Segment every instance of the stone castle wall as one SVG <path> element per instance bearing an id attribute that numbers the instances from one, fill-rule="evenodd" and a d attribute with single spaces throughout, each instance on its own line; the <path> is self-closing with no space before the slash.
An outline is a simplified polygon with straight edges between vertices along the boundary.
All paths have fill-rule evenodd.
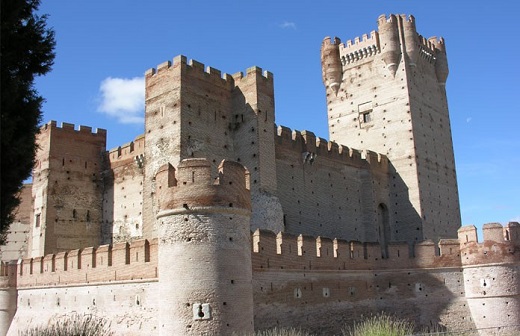
<path id="1" fill-rule="evenodd" d="M 382 204 L 391 209 L 388 196 L 388 161 L 386 157 L 369 151 L 362 152 L 317 137 L 310 131 L 292 131 L 285 127 L 280 126 L 275 140 L 278 190 L 278 194 L 284 213 L 284 232 L 298 234 L 320 235 L 360 241 L 383 241 L 378 233 L 380 217 L 375 210 Z"/>
<path id="2" fill-rule="evenodd" d="M 459 230 L 459 239 L 442 240 L 437 244 L 428 241 L 417 245 L 411 250 L 407 244 L 391 244 L 387 258 L 383 258 L 379 244 L 289 234 L 258 230 L 251 234 L 251 255 L 253 275 L 254 317 L 255 329 L 298 326 L 324 333 L 338 332 L 342 326 L 369 314 L 383 310 L 413 321 L 422 326 L 444 325 L 457 330 L 467 330 L 477 327 L 514 326 L 520 318 L 518 273 L 520 265 L 520 223 L 511 223 L 505 227 L 495 224 L 485 224 L 483 243 L 477 241 L 475 227 L 464 227 Z M 158 266 L 158 241 L 138 240 L 129 244 L 121 243 L 22 260 L 17 264 L 2 263 L 0 298 L 7 302 L 15 300 L 16 314 L 9 334 L 15 335 L 16 330 L 43 321 L 33 317 L 60 318 L 72 311 L 90 313 L 110 319 L 113 330 L 128 336 L 159 329 L 158 311 L 161 294 L 158 283 L 162 273 Z M 234 304 L 231 298 L 225 304 Z"/>
<path id="3" fill-rule="evenodd" d="M 144 144 L 145 140 L 144 136 L 138 136 L 134 141 L 109 151 L 108 156 L 110 168 L 106 173 L 105 185 L 103 199 L 103 220 L 102 243 L 106 243 L 128 241 L 142 237 L 143 227 L 142 211 L 143 203 L 144 161 Z"/>
<path id="4" fill-rule="evenodd" d="M 0 335 L 36 324 L 41 320 L 56 320 L 74 311 L 107 317 L 117 334 L 136 335 L 152 331 L 162 335 L 250 329 L 253 321 L 257 330 L 278 326 L 297 326 L 329 334 L 365 315 L 385 310 L 423 326 L 444 325 L 458 329 L 512 326 L 520 320 L 519 223 L 484 225 L 484 242 L 478 243 L 474 226 L 460 229 L 460 216 L 449 118 L 444 87 L 448 73 L 444 39 L 425 39 L 416 32 L 414 17 L 390 15 L 378 18 L 378 30 L 343 44 L 339 39 L 326 38 L 322 45 L 322 69 L 327 98 L 330 142 L 315 136 L 312 132 L 291 130 L 274 124 L 274 75 L 255 66 L 232 76 L 181 55 L 146 72 L 145 133 L 129 143 L 106 152 L 106 131 L 50 121 L 42 127 L 32 185 L 23 191 L 18 224 L 12 227 L 9 247 L 2 247 L 2 257 L 18 258 L 25 248 L 29 256 L 0 266 Z"/>
<path id="5" fill-rule="evenodd" d="M 102 194 L 104 186 L 103 173 L 105 169 L 105 156 L 106 130 L 99 129 L 94 133 L 90 127 L 80 125 L 77 130 L 73 124 L 63 123 L 60 127 L 53 120 L 43 126 L 37 138 L 39 148 L 36 154 L 33 176 L 32 196 L 33 200 L 33 215 L 31 219 L 29 249 L 29 256 L 40 256 L 53 252 L 64 251 L 80 247 L 95 246 L 99 245 L 102 222 Z"/>

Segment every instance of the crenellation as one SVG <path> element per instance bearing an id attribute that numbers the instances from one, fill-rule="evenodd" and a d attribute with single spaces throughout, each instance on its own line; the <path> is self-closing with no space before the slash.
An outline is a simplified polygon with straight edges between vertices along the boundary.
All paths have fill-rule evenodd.
<path id="1" fill-rule="evenodd" d="M 277 254 L 284 256 L 285 255 L 294 255 L 294 256 L 298 255 L 298 247 L 297 242 L 298 236 L 296 235 L 284 232 L 279 232 L 276 237 L 277 250 Z"/>
<path id="2" fill-rule="evenodd" d="M 345 269 L 368 270 L 416 269 L 442 267 L 461 267 L 460 251 L 461 247 L 458 239 L 443 239 L 438 244 L 429 239 L 411 246 L 406 242 L 390 242 L 387 247 L 387 256 L 383 255 L 382 245 L 377 242 L 348 241 L 337 238 L 333 239 L 321 236 L 314 237 L 307 235 L 294 235 L 282 232 L 276 234 L 266 230 L 256 230 L 252 235 L 253 246 L 252 251 L 253 269 L 269 268 L 288 269 L 310 269 L 333 270 Z"/>
<path id="3" fill-rule="evenodd" d="M 79 133 L 84 134 L 88 134 L 102 137 L 106 138 L 107 130 L 99 128 L 95 129 L 89 126 L 79 125 L 76 130 L 76 125 L 71 123 L 63 122 L 59 125 L 57 123 L 54 119 L 41 126 L 42 131 L 50 130 L 54 130 L 58 131 Z"/>
<path id="4" fill-rule="evenodd" d="M 354 38 L 354 42 L 349 39 L 343 44 L 339 44 L 339 53 L 343 66 L 360 60 L 365 58 L 374 56 L 380 52 L 380 48 L 379 35 L 377 31 L 371 31 L 369 35 L 364 33 L 361 38 L 357 37 Z"/>
<path id="5" fill-rule="evenodd" d="M 313 260 L 317 255 L 317 244 L 316 237 L 314 237 L 307 235 L 306 235 L 301 234 L 297 236 L 297 246 L 298 256 L 307 256 Z"/>
<path id="6" fill-rule="evenodd" d="M 275 251 L 274 254 L 278 254 L 277 247 L 277 235 L 273 231 L 260 229 L 256 229 L 252 234 L 252 250 L 253 254 L 258 253 L 262 251 Z"/>
<path id="7" fill-rule="evenodd" d="M 62 122 L 61 127 L 61 129 L 66 130 L 70 130 L 74 131 L 75 129 L 75 125 L 70 123 L 64 122 Z"/>
<path id="8" fill-rule="evenodd" d="M 187 64 L 194 70 L 198 71 L 201 73 L 202 73 L 206 72 L 205 67 L 206 66 L 202 63 L 193 59 L 190 59 Z"/>
<path id="9" fill-rule="evenodd" d="M 123 161 L 130 159 L 135 160 L 136 156 L 140 155 L 144 153 L 144 142 L 145 138 L 143 134 L 133 139 L 135 140 L 112 149 L 108 153 L 111 164 L 115 164 L 113 163 Z"/>
<path id="10" fill-rule="evenodd" d="M 55 264 L 55 257 L 57 257 L 53 254 L 51 255 L 47 255 L 43 257 L 42 262 L 42 273 L 49 273 L 54 272 L 56 271 Z"/>
<path id="11" fill-rule="evenodd" d="M 112 266 L 112 247 L 114 247 L 110 244 L 105 244 L 99 246 L 96 251 L 96 267 L 101 269 L 105 269 L 111 266 Z"/>
<path id="12" fill-rule="evenodd" d="M 293 132 L 290 128 L 280 125 L 277 128 L 277 137 L 286 140 L 293 140 Z"/>
<path id="13" fill-rule="evenodd" d="M 460 260 L 460 243 L 458 239 L 440 239 L 438 244 L 439 248 L 439 254 L 442 256 L 450 256 L 454 258 L 452 259 L 459 260 Z"/>
<path id="14" fill-rule="evenodd" d="M 66 270 L 74 272 L 76 270 L 81 269 L 82 265 L 81 264 L 82 259 L 81 258 L 81 254 L 82 250 L 80 249 L 69 250 L 66 260 L 67 262 Z"/>
<path id="15" fill-rule="evenodd" d="M 81 267 L 85 269 L 86 270 L 97 267 L 96 266 L 96 256 L 97 250 L 93 247 L 89 247 L 82 249 L 82 250 L 80 258 L 81 259 L 80 263 Z"/>
<path id="16" fill-rule="evenodd" d="M 333 239 L 325 237 L 318 236 L 316 239 L 316 247 L 317 257 L 319 258 L 336 257 L 334 256 L 338 254 L 334 251 L 335 249 Z"/>
<path id="17" fill-rule="evenodd" d="M 127 242 L 119 242 L 112 245 L 112 261 L 113 265 L 125 265 L 130 264 L 130 244 Z"/>
<path id="18" fill-rule="evenodd" d="M 504 242 L 505 240 L 504 231 L 504 227 L 499 223 L 488 223 L 483 225 L 482 229 L 483 235 L 483 240 L 486 241 Z"/>
<path id="19" fill-rule="evenodd" d="M 96 249 L 92 247 L 47 255 L 40 257 L 21 260 L 14 270 L 12 275 L 20 288 L 73 284 L 85 284 L 94 282 L 115 281 L 138 279 L 150 279 L 157 278 L 157 239 L 151 241 L 145 239 L 132 242 L 132 244 L 120 243 L 113 245 L 103 245 Z M 114 260 L 112 263 L 112 250 L 114 250 Z"/>
<path id="20" fill-rule="evenodd" d="M 328 141 L 323 138 L 315 136 L 313 132 L 307 131 L 292 130 L 283 126 L 278 126 L 276 136 L 278 146 L 286 146 L 292 149 L 302 149 L 302 155 L 306 153 L 315 154 L 319 154 L 318 160 L 322 157 L 344 162 L 347 164 L 357 166 L 364 166 L 368 163 L 373 167 L 379 167 L 378 169 L 384 172 L 388 171 L 388 160 L 387 156 L 371 151 L 354 149 L 343 145 L 340 145 L 333 141 Z"/>
<path id="21" fill-rule="evenodd" d="M 54 255 L 54 266 L 55 272 L 59 273 L 60 272 L 67 271 L 67 265 L 68 265 L 67 261 L 68 255 L 68 251 L 63 251 L 65 252 L 60 252 Z"/>
<path id="22" fill-rule="evenodd" d="M 381 309 L 416 322 L 418 326 L 446 325 L 464 328 L 510 326 L 520 318 L 518 267 L 520 260 L 520 223 L 483 225 L 483 240 L 479 243 L 475 226 L 460 227 L 460 215 L 445 83 L 449 73 L 444 38 L 419 36 L 413 15 L 380 15 L 376 30 L 347 41 L 326 37 L 321 44 L 322 79 L 325 87 L 330 140 L 275 124 L 273 74 L 255 66 L 231 75 L 180 55 L 145 72 L 145 133 L 132 141 L 106 151 L 106 130 L 52 121 L 42 125 L 32 185 L 25 188 L 15 240 L 23 239 L 25 226 L 29 231 L 27 254 L 17 246 L 10 255 L 23 257 L 16 262 L 0 263 L 0 334 L 14 335 L 37 320 L 49 322 L 71 310 L 106 316 L 116 334 L 139 335 L 144 331 L 165 335 L 252 333 L 275 326 L 308 328 L 310 332 L 332 334 L 340 333 L 337 315 L 343 325 Z"/>
<path id="23" fill-rule="evenodd" d="M 92 127 L 89 126 L 79 125 L 78 130 L 79 132 L 86 133 L 92 133 Z"/>
<path id="24" fill-rule="evenodd" d="M 336 238 L 334 239 L 333 240 L 333 256 L 334 258 L 338 258 L 345 259 L 350 257 L 350 246 L 348 241 L 344 239 L 340 239 Z"/>
<path id="25" fill-rule="evenodd" d="M 159 75 L 160 74 L 168 70 L 172 67 L 172 62 L 168 60 L 158 65 L 155 74 Z M 177 65 L 179 64 L 175 64 L 173 65 Z"/>
<path id="26" fill-rule="evenodd" d="M 513 242 L 515 244 L 520 246 L 520 223 L 518 222 L 509 222 L 504 229 L 504 233 L 506 238 L 506 240 Z"/>

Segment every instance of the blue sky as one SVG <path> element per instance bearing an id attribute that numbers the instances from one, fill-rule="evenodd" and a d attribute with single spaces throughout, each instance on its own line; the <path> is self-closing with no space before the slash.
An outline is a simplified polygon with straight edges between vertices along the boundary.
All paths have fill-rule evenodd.
<path id="1" fill-rule="evenodd" d="M 426 37 L 443 36 L 446 40 L 450 71 L 447 86 L 459 187 L 463 225 L 496 222 L 520 221 L 520 139 L 518 130 L 520 123 L 518 42 L 520 3 L 509 0 L 483 1 L 439 0 L 435 1 L 405 0 L 331 1 L 230 0 L 210 1 L 129 1 L 117 0 L 61 1 L 43 0 L 40 11 L 49 14 L 48 24 L 55 29 L 57 42 L 55 65 L 51 73 L 37 80 L 36 87 L 47 100 L 44 106 L 44 121 L 55 120 L 108 129 L 108 149 L 130 141 L 143 132 L 143 75 L 145 71 L 180 54 L 231 74 L 255 65 L 274 73 L 277 124 L 300 130 L 306 129 L 328 139 L 324 89 L 321 79 L 320 46 L 324 36 L 339 36 L 343 42 L 376 29 L 376 19 L 380 14 L 399 13 L 415 15 L 419 33 Z"/>

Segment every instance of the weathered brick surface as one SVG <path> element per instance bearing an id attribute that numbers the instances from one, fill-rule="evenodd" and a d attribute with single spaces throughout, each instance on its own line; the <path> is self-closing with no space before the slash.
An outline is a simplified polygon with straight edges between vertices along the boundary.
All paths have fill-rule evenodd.
<path id="1" fill-rule="evenodd" d="M 340 40 L 327 38 L 322 43 L 323 82 L 326 88 L 330 141 L 315 136 L 311 131 L 294 131 L 274 124 L 274 75 L 255 66 L 231 76 L 180 55 L 146 72 L 145 133 L 131 142 L 106 152 L 106 131 L 51 122 L 42 127 L 32 185 L 24 189 L 16 224 L 11 229 L 7 246 L 1 247 L 2 260 L 23 257 L 18 263 L 0 264 L 0 335 L 4 334 L 14 318 L 10 333 L 43 320 L 60 319 L 74 309 L 108 318 L 118 334 L 133 335 L 145 332 L 179 334 L 250 329 L 253 320 L 257 329 L 279 326 L 298 326 L 325 333 L 338 332 L 343 324 L 383 309 L 425 326 L 439 323 L 454 329 L 478 327 L 512 326 L 520 320 L 519 275 L 520 224 L 484 224 L 484 240 L 479 244 L 475 227 L 460 227 L 460 216 L 445 84 L 448 70 L 444 40 L 419 36 L 413 17 L 391 15 L 378 18 L 378 30 L 342 44 Z M 193 304 L 207 302 L 213 311 L 211 322 L 194 317 Z"/>

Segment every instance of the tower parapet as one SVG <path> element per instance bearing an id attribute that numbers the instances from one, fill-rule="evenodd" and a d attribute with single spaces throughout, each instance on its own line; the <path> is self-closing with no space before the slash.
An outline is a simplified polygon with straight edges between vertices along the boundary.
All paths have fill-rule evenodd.
<path id="1" fill-rule="evenodd" d="M 161 300 L 159 306 L 161 335 L 183 335 L 253 333 L 253 308 L 250 227 L 250 215 L 251 207 L 249 191 L 249 174 L 243 166 L 235 162 L 221 161 L 217 175 L 213 175 L 210 162 L 205 159 L 186 159 L 181 162 L 175 171 L 171 165 L 162 166 L 156 175 L 156 185 L 160 208 L 157 216 L 159 231 L 159 252 L 158 265 L 161 270 L 159 277 Z"/>

